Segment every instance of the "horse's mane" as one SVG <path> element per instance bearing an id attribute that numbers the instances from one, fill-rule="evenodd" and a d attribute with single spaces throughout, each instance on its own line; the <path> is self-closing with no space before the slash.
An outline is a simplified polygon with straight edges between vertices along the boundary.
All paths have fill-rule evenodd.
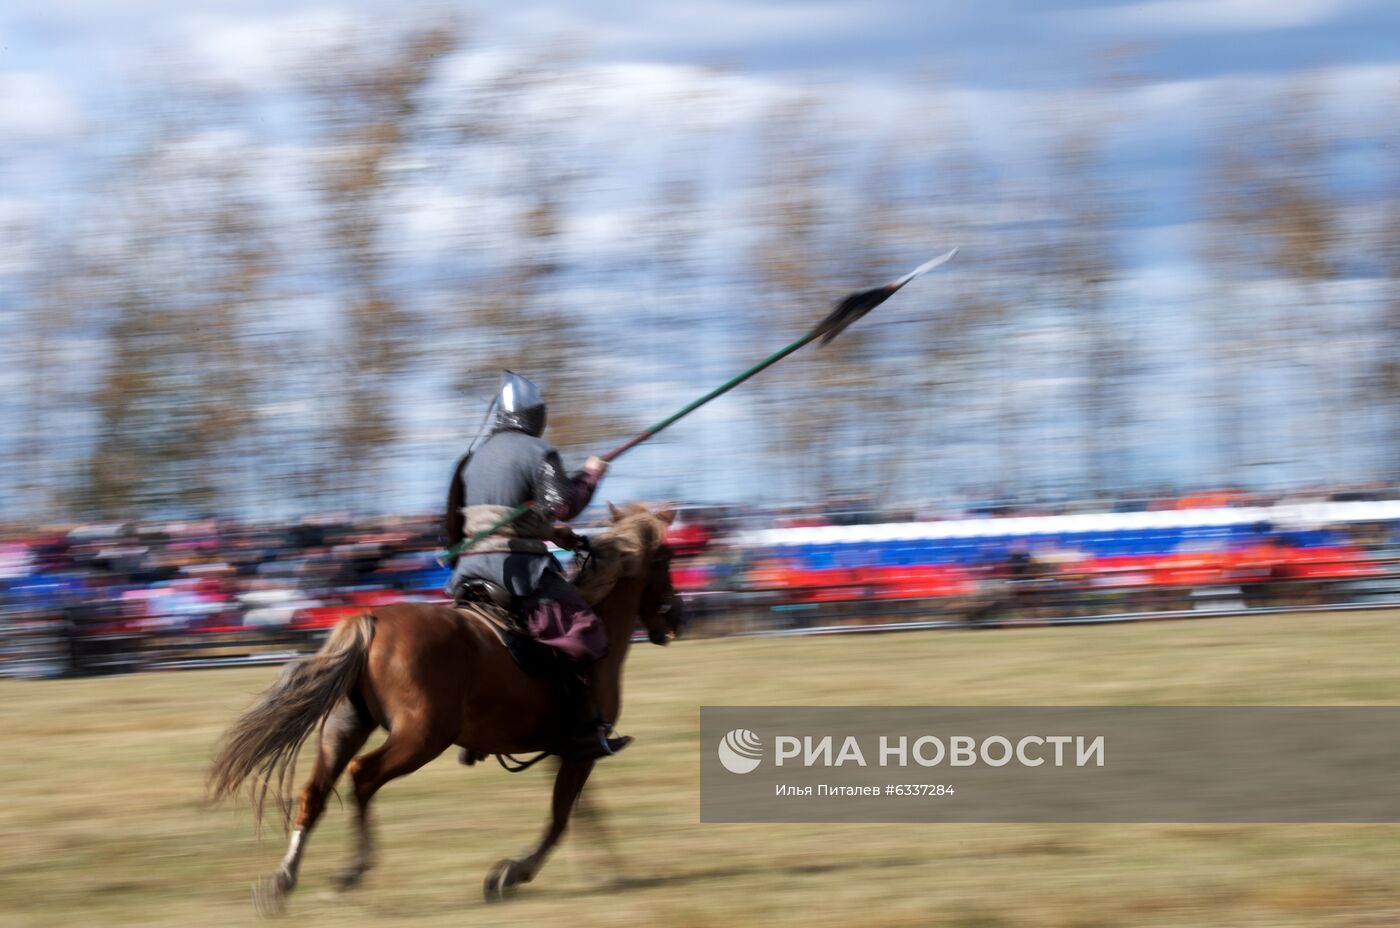
<path id="1" fill-rule="evenodd" d="M 639 502 L 625 505 L 608 529 L 590 539 L 591 554 L 574 583 L 581 594 L 591 605 L 595 605 L 611 592 L 619 580 L 640 574 L 645 566 L 644 560 L 654 551 L 664 538 L 667 523 Z"/>

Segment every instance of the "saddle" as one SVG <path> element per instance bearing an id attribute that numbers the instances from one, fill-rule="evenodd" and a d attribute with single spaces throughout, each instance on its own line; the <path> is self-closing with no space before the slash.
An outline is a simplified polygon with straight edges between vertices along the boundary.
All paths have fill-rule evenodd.
<path id="1" fill-rule="evenodd" d="M 478 605 L 494 606 L 514 616 L 518 606 L 517 598 L 507 589 L 489 580 L 481 579 L 466 579 L 461 582 L 457 596 L 457 604 L 470 603 Z"/>
<path id="2" fill-rule="evenodd" d="M 528 603 L 515 596 L 507 589 L 491 581 L 482 579 L 463 580 L 454 603 L 460 608 L 466 606 L 472 607 L 492 625 L 516 665 L 526 674 L 558 683 L 561 677 L 572 677 L 571 662 L 550 647 L 535 640 L 525 628 L 522 614 Z"/>
<path id="3" fill-rule="evenodd" d="M 463 582 L 459 587 L 454 604 L 460 610 L 467 610 L 490 625 L 516 665 L 527 675 L 545 680 L 550 684 L 563 711 L 585 697 L 586 687 L 573 663 L 552 648 L 537 641 L 526 632 L 521 615 L 526 604 L 503 587 L 488 580 L 472 579 Z M 469 767 L 485 757 L 463 747 L 459 753 L 459 762 Z M 502 766 L 511 772 L 521 771 L 545 755 L 512 768 L 500 756 Z"/>

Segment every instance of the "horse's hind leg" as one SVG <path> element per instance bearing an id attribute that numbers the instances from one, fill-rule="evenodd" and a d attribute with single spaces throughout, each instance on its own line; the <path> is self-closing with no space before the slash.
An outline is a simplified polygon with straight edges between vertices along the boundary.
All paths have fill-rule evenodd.
<path id="1" fill-rule="evenodd" d="M 506 859 L 500 861 L 488 871 L 484 886 L 485 897 L 489 902 L 499 899 L 519 884 L 531 881 L 543 865 L 547 857 L 563 835 L 576 802 L 594 766 L 594 761 L 562 759 L 556 776 L 553 791 L 550 821 L 541 839 L 532 852 L 520 860 Z"/>
<path id="2" fill-rule="evenodd" d="M 355 888 L 376 860 L 369 818 L 369 803 L 378 790 L 390 780 L 412 773 L 443 752 L 453 742 L 451 733 L 435 733 L 427 726 L 410 719 L 397 720 L 387 740 L 379 748 L 352 761 L 349 769 L 354 783 L 356 806 L 356 848 L 352 861 L 333 878 L 341 891 Z"/>
<path id="3" fill-rule="evenodd" d="M 287 895 L 296 885 L 307 838 L 324 810 L 327 797 L 349 761 L 362 746 L 375 726 L 371 718 L 347 699 L 340 702 L 325 719 L 320 735 L 318 753 L 313 773 L 301 792 L 288 850 L 275 875 L 259 886 L 254 901 L 262 914 L 274 914 L 280 911 Z"/>

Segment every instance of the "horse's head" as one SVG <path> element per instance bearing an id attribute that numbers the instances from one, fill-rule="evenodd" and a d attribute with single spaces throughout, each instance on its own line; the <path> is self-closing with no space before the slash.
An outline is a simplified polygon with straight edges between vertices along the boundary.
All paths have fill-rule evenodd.
<path id="1" fill-rule="evenodd" d="M 666 532 L 675 515 L 670 509 L 653 512 L 642 504 L 633 503 L 621 508 L 609 504 L 613 523 L 592 542 L 593 555 L 589 565 L 575 583 L 589 602 L 597 603 L 621 583 L 640 584 L 638 615 L 652 642 L 663 646 L 679 634 L 682 620 L 681 601 L 674 588 L 670 572 L 672 553 L 666 542 Z"/>
<path id="2" fill-rule="evenodd" d="M 639 615 L 652 643 L 664 646 L 672 639 L 680 636 L 683 620 L 683 601 L 674 588 L 671 573 L 672 549 L 666 544 L 664 530 L 660 542 L 653 551 L 649 560 L 640 604 Z M 674 510 L 664 510 L 656 514 L 668 527 L 674 518 Z"/>

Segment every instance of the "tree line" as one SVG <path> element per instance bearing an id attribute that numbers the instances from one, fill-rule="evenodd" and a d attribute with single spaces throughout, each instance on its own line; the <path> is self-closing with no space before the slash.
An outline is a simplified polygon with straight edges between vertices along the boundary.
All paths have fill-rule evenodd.
<path id="1" fill-rule="evenodd" d="M 1163 205 L 1137 187 L 1127 105 L 1137 78 L 1114 69 L 1073 108 L 1034 114 L 1038 143 L 1010 158 L 974 144 L 964 115 L 943 110 L 944 87 L 923 84 L 891 126 L 874 129 L 819 86 L 766 99 L 761 119 L 738 126 L 701 79 L 649 138 L 590 145 L 588 128 L 606 119 L 606 82 L 568 49 L 548 49 L 461 85 L 446 66 L 478 46 L 459 22 L 437 21 L 394 32 L 353 34 L 297 64 L 277 101 L 173 77 L 136 95 L 117 142 L 91 150 L 62 221 L 42 214 L 7 236 L 24 256 L 0 282 L 11 320 L 7 358 L 26 386 L 5 413 L 4 520 L 391 510 L 404 495 L 385 491 L 409 468 L 446 468 L 471 434 L 501 366 L 532 373 L 549 387 L 553 438 L 568 451 L 598 451 L 795 337 L 844 292 L 888 278 L 954 243 L 964 246 L 957 265 L 891 311 L 766 373 L 730 415 L 669 440 L 668 463 L 638 485 L 657 494 L 712 497 L 753 480 L 695 482 L 726 467 L 761 477 L 761 496 L 783 500 L 858 494 L 904 504 L 954 494 L 992 498 L 1123 495 L 1186 485 L 1382 481 L 1400 478 L 1400 219 L 1385 127 L 1339 134 L 1319 90 L 1305 79 L 1273 93 L 1265 110 L 1223 100 L 1210 115 L 1178 196 L 1199 278 L 1183 301 L 1144 291 L 1128 243 Z M 624 216 L 630 249 L 619 257 L 590 251 L 588 221 Z M 436 259 L 414 253 L 424 226 L 442 231 Z M 739 184 L 714 180 L 723 157 L 738 163 Z"/>

